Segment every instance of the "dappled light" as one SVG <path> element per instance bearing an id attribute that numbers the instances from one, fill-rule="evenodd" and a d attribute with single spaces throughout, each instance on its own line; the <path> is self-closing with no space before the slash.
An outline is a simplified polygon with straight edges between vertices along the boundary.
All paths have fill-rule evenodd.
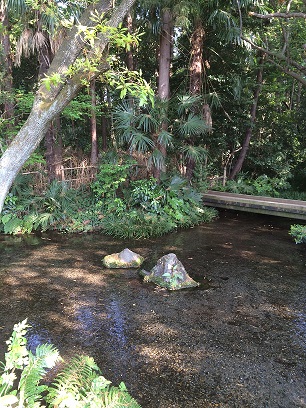
<path id="1" fill-rule="evenodd" d="M 295 244 L 288 234 L 290 221 L 283 219 L 225 212 L 214 222 L 154 239 L 139 241 L 117 241 L 99 234 L 62 236 L 55 234 L 36 236 L 35 240 L 3 237 L 0 242 L 1 257 L 0 312 L 1 317 L 0 351 L 3 355 L 6 340 L 15 322 L 28 318 L 31 325 L 28 335 L 29 348 L 34 349 L 40 343 L 53 343 L 67 362 L 77 354 L 86 354 L 95 358 L 104 375 L 114 383 L 125 382 L 131 395 L 145 408 L 221 407 L 238 405 L 247 407 L 270 406 L 302 406 L 305 390 L 304 362 L 305 358 L 305 255 L 304 248 Z M 106 269 L 101 260 L 108 254 L 119 252 L 127 246 L 145 258 L 144 266 L 148 271 L 160 257 L 174 251 L 192 278 L 201 283 L 200 287 L 173 292 L 142 281 L 136 269 Z"/>

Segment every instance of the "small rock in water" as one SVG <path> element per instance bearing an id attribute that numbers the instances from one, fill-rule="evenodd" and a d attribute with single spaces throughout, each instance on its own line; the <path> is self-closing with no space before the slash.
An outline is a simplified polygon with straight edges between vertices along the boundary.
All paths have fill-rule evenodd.
<path id="1" fill-rule="evenodd" d="M 146 270 L 141 270 L 140 273 L 144 278 L 144 282 L 153 282 L 159 286 L 164 287 L 170 290 L 176 290 L 186 288 L 195 287 L 199 286 L 199 283 L 195 282 L 187 273 L 183 265 L 178 259 L 174 253 L 169 253 L 158 260 L 157 263 L 150 272 L 144 271 Z"/>
<path id="2" fill-rule="evenodd" d="M 115 253 L 110 255 L 105 256 L 103 259 L 103 263 L 105 267 L 110 268 L 136 268 L 140 267 L 144 260 L 144 258 L 143 257 L 127 248 L 124 249 L 124 250 L 119 253 Z"/>

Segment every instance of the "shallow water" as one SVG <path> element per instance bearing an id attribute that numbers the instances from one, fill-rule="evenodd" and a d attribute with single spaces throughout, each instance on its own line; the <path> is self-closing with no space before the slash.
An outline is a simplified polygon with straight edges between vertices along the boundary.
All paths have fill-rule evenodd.
<path id="1" fill-rule="evenodd" d="M 66 360 L 77 353 L 89 354 L 94 357 L 106 377 L 116 384 L 123 380 L 131 393 L 145 408 L 260 407 L 306 407 L 306 308 L 305 304 L 306 254 L 305 245 L 296 245 L 287 233 L 294 220 L 223 211 L 217 221 L 157 239 L 141 241 L 116 241 L 101 235 L 68 235 L 44 234 L 40 237 L 0 237 L 0 327 L 0 355 L 2 359 L 5 348 L 5 341 L 10 335 L 14 323 L 27 318 L 32 326 L 28 334 L 29 345 L 34 350 L 39 343 L 51 342 L 57 346 Z M 170 292 L 142 282 L 135 270 L 107 270 L 102 265 L 101 259 L 108 254 L 120 251 L 126 247 L 146 257 L 144 268 L 149 270 L 159 258 L 169 252 L 175 252 L 193 279 L 201 283 L 201 288 Z"/>

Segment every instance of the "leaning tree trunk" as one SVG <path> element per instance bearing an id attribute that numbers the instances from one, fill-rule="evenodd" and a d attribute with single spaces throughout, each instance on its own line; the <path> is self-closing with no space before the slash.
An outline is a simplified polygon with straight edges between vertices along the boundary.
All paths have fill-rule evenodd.
<path id="1" fill-rule="evenodd" d="M 172 14 L 170 10 L 166 8 L 162 12 L 162 28 L 160 38 L 160 44 L 159 51 L 160 51 L 159 60 L 158 93 L 159 98 L 163 101 L 168 101 L 170 97 L 170 70 L 172 55 L 172 48 L 173 26 L 173 18 Z M 165 163 L 167 151 L 165 145 L 156 141 L 156 147 L 160 152 L 163 158 L 164 164 L 160 165 L 154 166 L 153 171 L 153 175 L 158 181 L 160 178 L 160 174 L 166 170 Z M 168 125 L 166 121 L 161 122 L 161 130 L 168 130 Z"/>
<path id="2" fill-rule="evenodd" d="M 74 63 L 85 47 L 85 42 L 80 34 L 78 34 L 78 27 L 73 27 L 57 52 L 48 72 L 50 76 L 55 74 L 60 75 L 62 80 L 48 90 L 43 83 L 40 87 L 36 95 L 31 112 L 27 120 L 8 148 L 0 159 L 0 213 L 2 210 L 5 198 L 15 178 L 25 162 L 35 150 L 43 138 L 51 122 L 68 104 L 76 95 L 82 86 L 82 81 L 89 78 L 92 79 L 108 68 L 105 51 L 109 42 L 109 38 L 104 35 L 99 35 L 95 43 L 95 48 L 87 53 L 87 58 L 94 57 L 99 53 L 101 62 L 95 73 L 81 72 L 76 72 L 72 77 L 68 77 L 67 70 Z M 95 22 L 91 17 L 91 13 L 93 10 L 100 15 L 110 10 L 112 2 L 107 0 L 100 0 L 93 5 L 89 6 L 80 20 L 80 25 L 92 27 Z M 124 16 L 136 0 L 123 0 L 113 11 L 110 19 L 106 22 L 106 26 L 113 27 L 117 27 L 119 23 L 123 21 Z"/>
<path id="3" fill-rule="evenodd" d="M 257 73 L 256 86 L 254 92 L 253 101 L 250 112 L 250 120 L 248 128 L 247 128 L 245 137 L 238 159 L 233 168 L 228 178 L 232 181 L 241 170 L 248 151 L 252 135 L 252 131 L 256 120 L 256 116 L 257 108 L 259 97 L 261 91 L 263 79 L 263 71 L 264 55 L 260 55 L 259 66 Z"/>

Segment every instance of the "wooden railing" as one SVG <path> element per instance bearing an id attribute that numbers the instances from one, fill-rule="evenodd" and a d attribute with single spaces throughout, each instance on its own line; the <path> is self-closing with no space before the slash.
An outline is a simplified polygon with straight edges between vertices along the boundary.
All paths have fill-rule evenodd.
<path id="1" fill-rule="evenodd" d="M 259 196 L 255 196 L 231 193 L 215 191 L 209 190 L 203 196 L 203 201 L 205 205 L 210 206 L 229 209 L 251 212 L 293 218 L 302 220 L 306 220 L 306 201 L 298 200 L 293 200 Z"/>

